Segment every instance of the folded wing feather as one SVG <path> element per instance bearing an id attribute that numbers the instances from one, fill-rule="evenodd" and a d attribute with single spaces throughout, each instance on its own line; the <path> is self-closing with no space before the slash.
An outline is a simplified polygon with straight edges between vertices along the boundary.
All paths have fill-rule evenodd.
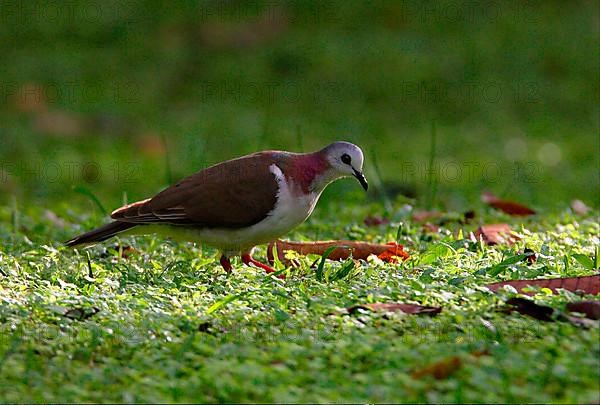
<path id="1" fill-rule="evenodd" d="M 278 189 L 278 183 L 269 169 L 270 164 L 285 164 L 286 156 L 280 153 L 262 152 L 215 165 L 186 178 L 164 190 L 152 198 L 127 205 L 116 210 L 111 214 L 112 218 L 118 221 L 140 224 L 163 224 L 194 226 L 210 228 L 241 228 L 253 225 L 264 219 L 275 206 Z"/>

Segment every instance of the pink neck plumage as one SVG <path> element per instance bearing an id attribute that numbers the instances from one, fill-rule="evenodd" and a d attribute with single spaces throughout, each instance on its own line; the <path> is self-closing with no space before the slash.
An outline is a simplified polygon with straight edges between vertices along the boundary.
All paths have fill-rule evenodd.
<path id="1" fill-rule="evenodd" d="M 316 152 L 314 153 L 298 155 L 291 164 L 290 177 L 294 183 L 298 185 L 305 194 L 312 192 L 320 192 L 331 180 L 327 178 L 327 174 L 330 168 L 330 164 L 322 153 Z"/>

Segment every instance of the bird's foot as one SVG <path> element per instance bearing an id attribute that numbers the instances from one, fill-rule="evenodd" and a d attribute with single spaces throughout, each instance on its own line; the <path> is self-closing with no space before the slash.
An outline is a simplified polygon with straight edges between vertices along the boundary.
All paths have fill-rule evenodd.
<path id="1" fill-rule="evenodd" d="M 230 274 L 233 268 L 229 259 L 224 255 L 222 255 L 220 259 L 220 263 L 225 271 Z"/>
<path id="2" fill-rule="evenodd" d="M 272 267 L 258 261 L 253 258 L 252 258 L 250 254 L 244 254 L 243 253 L 242 258 L 243 263 L 249 266 L 252 264 L 266 271 L 267 274 L 272 273 L 277 271 Z M 282 275 L 277 276 L 282 279 L 286 277 Z"/>

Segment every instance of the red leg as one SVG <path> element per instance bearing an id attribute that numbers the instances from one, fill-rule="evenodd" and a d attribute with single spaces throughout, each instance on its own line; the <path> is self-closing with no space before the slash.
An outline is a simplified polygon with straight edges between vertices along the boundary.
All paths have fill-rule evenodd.
<path id="1" fill-rule="evenodd" d="M 229 274 L 232 270 L 233 269 L 229 259 L 224 255 L 222 255 L 220 259 L 220 263 L 225 271 Z"/>
<path id="2" fill-rule="evenodd" d="M 247 253 L 242 255 L 242 259 L 243 263 L 249 266 L 252 264 L 266 271 L 266 273 L 272 273 L 276 271 L 275 269 L 252 258 L 250 254 Z M 279 278 L 286 278 L 282 275 L 279 275 Z"/>

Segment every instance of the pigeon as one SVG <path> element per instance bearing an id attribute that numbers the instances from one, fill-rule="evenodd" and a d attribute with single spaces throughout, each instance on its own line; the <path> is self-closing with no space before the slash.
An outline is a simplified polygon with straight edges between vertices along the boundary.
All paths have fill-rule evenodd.
<path id="1" fill-rule="evenodd" d="M 284 235 L 305 221 L 311 214 L 321 194 L 327 185 L 340 178 L 354 176 L 366 192 L 368 184 L 362 171 L 364 158 L 362 150 L 352 143 L 339 141 L 313 153 L 295 153 L 283 151 L 262 151 L 216 164 L 185 178 L 150 198 L 122 206 L 111 213 L 112 222 L 71 239 L 65 243 L 69 247 L 101 242 L 121 233 L 130 235 L 156 233 L 167 235 L 176 240 L 200 242 L 218 249 L 221 253 L 220 264 L 229 273 L 232 269 L 230 257 L 241 256 L 243 264 L 256 266 L 270 273 L 275 271 L 272 267 L 252 258 L 252 252 L 255 246 L 268 243 Z"/>

